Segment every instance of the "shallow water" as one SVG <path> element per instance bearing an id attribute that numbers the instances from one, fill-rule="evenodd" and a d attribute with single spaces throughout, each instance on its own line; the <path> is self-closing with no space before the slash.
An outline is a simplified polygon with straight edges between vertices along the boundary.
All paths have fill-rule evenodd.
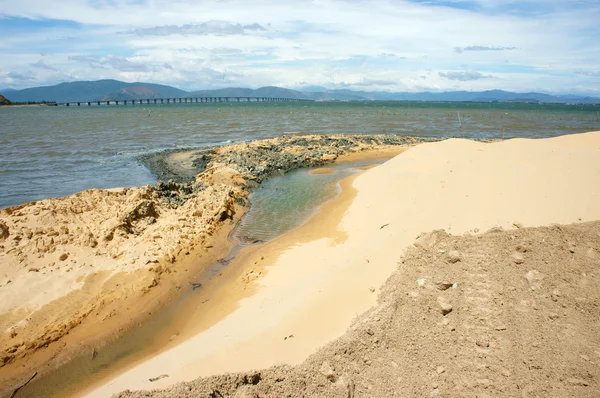
<path id="1" fill-rule="evenodd" d="M 201 147 L 278 136 L 287 132 L 360 134 L 371 133 L 435 136 L 460 136 L 478 138 L 501 138 L 504 130 L 505 137 L 545 137 L 596 130 L 600 130 L 600 106 L 590 105 L 584 106 L 520 104 L 435 103 L 374 101 L 370 102 L 235 103 L 139 105 L 100 107 L 42 107 L 28 108 L 0 107 L 0 209 L 43 198 L 64 196 L 85 189 L 143 185 L 155 183 L 155 178 L 138 160 L 139 155 L 166 149 Z M 461 124 L 457 121 L 460 112 Z"/>
<path id="2" fill-rule="evenodd" d="M 232 235 L 233 239 L 242 245 L 267 242 L 300 226 L 303 222 L 314 214 L 324 203 L 333 198 L 340 192 L 339 182 L 350 175 L 361 171 L 361 167 L 383 162 L 384 160 L 375 161 L 371 160 L 344 163 L 326 166 L 334 171 L 330 174 L 312 174 L 310 169 L 301 169 L 290 172 L 285 175 L 272 177 L 266 181 L 250 195 L 251 208 L 242 220 Z"/>

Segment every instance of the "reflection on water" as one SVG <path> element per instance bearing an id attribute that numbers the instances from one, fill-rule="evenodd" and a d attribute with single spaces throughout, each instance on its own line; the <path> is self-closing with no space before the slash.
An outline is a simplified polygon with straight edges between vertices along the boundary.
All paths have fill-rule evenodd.
<path id="1" fill-rule="evenodd" d="M 163 149 L 210 146 L 231 142 L 278 136 L 287 132 L 360 134 L 375 133 L 435 136 L 458 136 L 484 138 L 519 137 L 545 137 L 596 130 L 600 130 L 600 106 L 586 105 L 439 103 L 373 101 L 368 102 L 259 103 L 172 104 L 99 107 L 0 108 L 0 208 L 49 197 L 64 196 L 84 189 L 142 185 L 154 183 L 156 179 L 136 160 L 139 155 Z M 461 118 L 462 130 L 458 122 L 458 112 Z"/>

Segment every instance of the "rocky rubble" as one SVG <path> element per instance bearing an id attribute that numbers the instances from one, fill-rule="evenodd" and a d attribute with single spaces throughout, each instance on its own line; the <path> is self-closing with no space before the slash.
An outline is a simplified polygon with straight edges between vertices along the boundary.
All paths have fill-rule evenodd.
<path id="1" fill-rule="evenodd" d="M 193 176 L 211 168 L 226 165 L 240 173 L 245 179 L 260 182 L 271 175 L 305 167 L 320 166 L 333 161 L 340 155 L 352 152 L 357 152 L 372 149 L 415 144 L 421 142 L 434 141 L 438 139 L 426 137 L 413 137 L 390 135 L 285 135 L 281 137 L 219 147 L 191 151 L 192 157 L 190 172 L 187 173 L 169 163 L 169 155 L 183 152 L 178 150 L 172 151 L 165 151 L 152 155 L 142 156 L 141 161 L 147 165 L 159 179 L 165 181 L 169 179 L 182 183 L 193 181 Z"/>

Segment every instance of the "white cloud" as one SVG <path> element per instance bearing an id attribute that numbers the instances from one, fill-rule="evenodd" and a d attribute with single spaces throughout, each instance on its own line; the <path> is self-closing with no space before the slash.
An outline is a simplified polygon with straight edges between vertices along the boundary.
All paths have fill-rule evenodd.
<path id="1" fill-rule="evenodd" d="M 54 67 L 48 64 L 42 60 L 40 60 L 36 62 L 29 65 L 36 68 L 38 68 L 53 71 L 54 71 L 58 70 Z"/>
<path id="2" fill-rule="evenodd" d="M 153 35 L 158 36 L 181 35 L 215 35 L 219 36 L 226 35 L 242 35 L 258 31 L 267 31 L 264 27 L 256 23 L 245 25 L 237 24 L 233 24 L 226 21 L 209 21 L 204 23 L 199 24 L 169 25 L 159 26 L 148 28 L 141 28 L 135 29 L 126 33 L 135 34 L 140 36 Z"/>
<path id="3" fill-rule="evenodd" d="M 600 63 L 600 43 L 593 37 L 600 37 L 598 3 L 578 1 L 576 6 L 568 7 L 558 0 L 530 0 L 526 3 L 514 1 L 475 0 L 477 7 L 471 10 L 436 6 L 436 1 L 422 2 L 383 0 L 368 2 L 341 0 L 321 0 L 308 2 L 254 1 L 128 0 L 94 1 L 72 0 L 50 3 L 37 0 L 21 0 L 17 2 L 4 2 L 0 16 L 32 18 L 26 30 L 3 37 L 0 47 L 3 63 L 0 84 L 21 87 L 51 83 L 72 77 L 83 79 L 113 78 L 127 80 L 142 80 L 176 85 L 184 89 L 216 88 L 231 84 L 253 87 L 274 84 L 293 87 L 299 82 L 334 88 L 344 84 L 359 89 L 417 90 L 424 87 L 431 90 L 497 88 L 516 90 L 569 91 L 574 88 L 594 93 L 595 71 Z M 31 80 L 8 78 L 9 72 L 30 76 Z M 39 53 L 48 54 L 41 62 Z"/>
<path id="4" fill-rule="evenodd" d="M 596 71 L 577 71 L 576 73 L 580 75 L 591 77 L 600 77 L 600 70 Z"/>
<path id="5" fill-rule="evenodd" d="M 516 47 L 512 47 L 492 46 L 469 46 L 465 47 L 455 47 L 455 52 L 460 53 L 462 53 L 466 51 L 506 51 L 515 50 L 518 48 Z"/>
<path id="6" fill-rule="evenodd" d="M 438 72 L 439 76 L 450 80 L 463 81 L 471 81 L 476 80 L 494 78 L 490 75 L 484 75 L 476 71 L 459 71 L 457 72 Z"/>

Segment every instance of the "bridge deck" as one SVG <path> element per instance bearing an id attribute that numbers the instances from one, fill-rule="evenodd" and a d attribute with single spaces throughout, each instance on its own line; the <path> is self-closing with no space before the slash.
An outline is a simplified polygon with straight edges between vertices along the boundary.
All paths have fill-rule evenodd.
<path id="1" fill-rule="evenodd" d="M 192 97 L 170 98 L 158 98 L 140 99 L 118 100 L 90 101 L 75 101 L 58 103 L 59 106 L 91 106 L 110 105 L 147 104 L 200 103 L 229 102 L 285 102 L 308 101 L 312 102 L 314 100 L 291 98 L 269 97 L 247 97 L 226 96 L 222 97 Z"/>

